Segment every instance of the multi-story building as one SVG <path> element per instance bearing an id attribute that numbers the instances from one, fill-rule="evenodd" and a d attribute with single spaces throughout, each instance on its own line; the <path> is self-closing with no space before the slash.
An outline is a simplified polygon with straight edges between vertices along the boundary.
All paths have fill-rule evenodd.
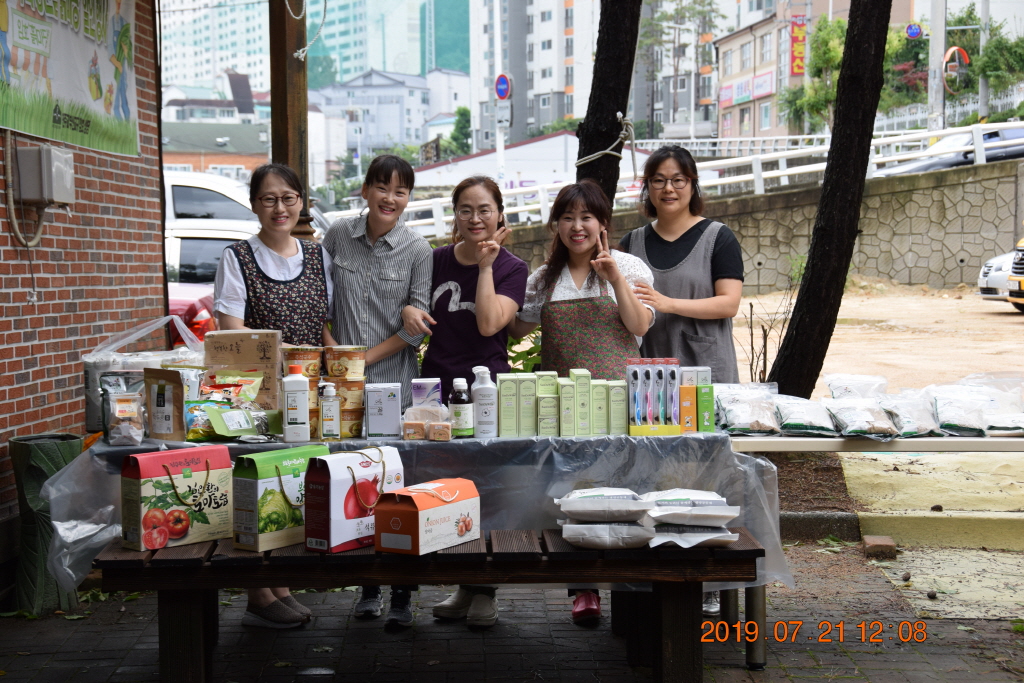
<path id="1" fill-rule="evenodd" d="M 792 58 L 794 44 L 809 57 L 810 39 L 814 21 L 831 10 L 833 18 L 848 18 L 850 0 L 814 0 L 776 4 L 771 0 L 745 0 L 737 5 L 737 21 L 740 28 L 716 39 L 714 43 L 718 56 L 718 132 L 720 137 L 768 137 L 800 133 L 790 126 L 779 106 L 780 96 L 786 89 L 803 83 L 803 75 L 793 75 Z M 907 23 L 913 20 L 914 0 L 893 0 L 889 23 Z"/>
<path id="2" fill-rule="evenodd" d="M 430 103 L 428 116 L 432 118 L 439 113 L 454 113 L 458 107 L 470 107 L 470 78 L 467 73 L 450 69 L 436 68 L 429 71 L 426 75 L 427 86 L 430 92 Z"/>

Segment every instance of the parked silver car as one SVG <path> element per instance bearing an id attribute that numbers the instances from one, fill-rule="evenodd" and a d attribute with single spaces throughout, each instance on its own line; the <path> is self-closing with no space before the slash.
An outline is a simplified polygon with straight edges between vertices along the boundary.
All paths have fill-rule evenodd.
<path id="1" fill-rule="evenodd" d="M 980 271 L 977 282 L 979 295 L 982 299 L 1003 302 L 1007 301 L 1008 289 L 1007 284 L 1014 256 L 1014 251 L 991 258 L 985 262 Z"/>

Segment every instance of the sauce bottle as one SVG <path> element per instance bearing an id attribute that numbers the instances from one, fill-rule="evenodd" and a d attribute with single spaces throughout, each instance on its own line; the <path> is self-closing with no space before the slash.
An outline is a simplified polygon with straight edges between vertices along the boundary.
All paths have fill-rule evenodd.
<path id="1" fill-rule="evenodd" d="M 453 383 L 453 389 L 449 397 L 449 409 L 451 416 L 453 438 L 474 437 L 474 405 L 468 390 L 467 381 L 463 378 L 454 378 Z"/>

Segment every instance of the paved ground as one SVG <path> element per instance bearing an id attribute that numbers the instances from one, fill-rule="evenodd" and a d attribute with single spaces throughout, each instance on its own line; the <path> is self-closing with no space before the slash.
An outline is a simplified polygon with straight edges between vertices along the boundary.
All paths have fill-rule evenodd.
<path id="1" fill-rule="evenodd" d="M 384 633 L 379 622 L 361 622 L 350 618 L 355 592 L 305 593 L 298 598 L 315 609 L 315 621 L 300 630 L 273 632 L 240 627 L 244 596 L 222 593 L 221 642 L 216 653 L 216 682 L 408 681 L 422 682 L 496 680 L 603 683 L 651 681 L 650 671 L 626 666 L 624 641 L 611 635 L 607 619 L 595 629 L 576 628 L 569 619 L 569 602 L 562 590 L 502 589 L 500 623 L 489 631 L 471 632 L 461 623 L 434 622 L 428 608 L 447 594 L 438 587 L 425 588 L 416 597 L 418 625 L 403 633 Z M 927 621 L 925 642 L 903 644 L 888 624 L 914 620 L 913 611 L 877 568 L 865 562 L 852 547 L 830 554 L 813 544 L 786 549 L 797 580 L 796 590 L 774 585 L 769 590 L 769 621 L 804 621 L 796 642 L 769 642 L 769 669 L 761 674 L 744 671 L 742 651 L 734 645 L 706 645 L 706 681 L 869 681 L 881 683 L 1024 681 L 1024 633 L 1014 633 L 1010 621 Z M 52 615 L 38 620 L 0 619 L 0 666 L 2 682 L 64 683 L 156 681 L 157 639 L 154 595 L 124 602 L 121 595 L 89 606 L 93 613 L 75 621 Z M 818 643 L 819 621 L 845 621 L 846 643 Z M 883 621 L 882 644 L 861 643 L 857 622 Z"/>

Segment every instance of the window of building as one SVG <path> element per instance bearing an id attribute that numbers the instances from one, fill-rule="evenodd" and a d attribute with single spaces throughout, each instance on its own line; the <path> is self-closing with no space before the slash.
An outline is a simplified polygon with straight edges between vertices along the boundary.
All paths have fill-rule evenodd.
<path id="1" fill-rule="evenodd" d="M 783 28 L 778 30 L 778 63 L 777 67 L 778 83 L 777 92 L 781 92 L 788 88 L 788 82 L 790 65 L 789 40 L 789 33 L 788 28 Z"/>
<path id="2" fill-rule="evenodd" d="M 534 45 L 532 42 L 527 44 L 527 61 L 534 61 Z"/>
<path id="3" fill-rule="evenodd" d="M 552 49 L 553 41 L 551 40 L 546 40 L 541 42 L 541 50 L 543 51 Z"/>
<path id="4" fill-rule="evenodd" d="M 772 60 L 772 45 L 773 33 L 768 33 L 760 37 L 760 62 L 763 64 Z"/>
<path id="5" fill-rule="evenodd" d="M 753 67 L 752 57 L 753 47 L 753 41 L 750 41 L 741 45 L 740 50 L 741 71 L 749 69 Z"/>
<path id="6" fill-rule="evenodd" d="M 730 137 L 732 133 L 732 121 L 733 117 L 732 112 L 729 112 L 722 115 L 722 133 L 723 137 Z"/>
<path id="7" fill-rule="evenodd" d="M 235 115 L 235 111 L 231 109 L 219 109 L 218 112 L 218 118 L 230 118 Z"/>
<path id="8" fill-rule="evenodd" d="M 676 84 L 676 91 L 683 91 L 687 89 L 687 80 L 685 76 L 678 76 Z"/>
<path id="9" fill-rule="evenodd" d="M 531 97 L 527 102 L 527 118 L 533 118 L 535 114 L 534 113 L 534 101 Z"/>
<path id="10" fill-rule="evenodd" d="M 709 99 L 711 96 L 712 78 L 709 74 L 700 76 L 699 97 L 701 99 Z"/>
<path id="11" fill-rule="evenodd" d="M 552 20 L 553 13 L 549 10 L 550 11 L 542 11 L 540 14 L 540 18 L 541 22 L 546 22 Z"/>
<path id="12" fill-rule="evenodd" d="M 751 107 L 744 107 L 739 110 L 739 118 L 740 136 L 748 136 L 752 133 L 751 128 L 752 123 L 751 118 Z"/>
<path id="13" fill-rule="evenodd" d="M 658 110 L 654 112 L 654 120 L 659 123 L 663 121 L 662 111 Z"/>
<path id="14" fill-rule="evenodd" d="M 725 50 L 722 55 L 722 70 L 723 76 L 730 76 L 733 72 L 733 50 Z"/>
<path id="15" fill-rule="evenodd" d="M 549 67 L 541 70 L 541 78 L 549 78 L 553 76 L 553 68 Z"/>
<path id="16" fill-rule="evenodd" d="M 565 112 L 568 116 L 574 114 L 573 109 L 574 103 L 572 94 L 565 95 Z"/>
<path id="17" fill-rule="evenodd" d="M 572 57 L 574 53 L 574 41 L 573 37 L 566 37 L 565 40 L 565 57 Z"/>
<path id="18" fill-rule="evenodd" d="M 565 85 L 570 86 L 574 85 L 574 66 L 565 66 Z"/>
<path id="19" fill-rule="evenodd" d="M 534 29 L 534 15 L 527 15 L 527 24 L 526 33 L 533 33 Z"/>
<path id="20" fill-rule="evenodd" d="M 760 121 L 759 129 L 763 131 L 772 128 L 771 119 L 771 102 L 766 102 L 759 105 Z"/>
<path id="21" fill-rule="evenodd" d="M 550 107 L 550 98 L 549 94 L 544 96 L 541 96 L 539 101 L 541 108 L 546 108 Z"/>
<path id="22" fill-rule="evenodd" d="M 565 28 L 572 28 L 574 19 L 573 14 L 573 7 L 565 8 Z"/>
<path id="23" fill-rule="evenodd" d="M 527 78 L 526 87 L 528 90 L 533 89 L 534 85 L 534 71 L 527 71 Z"/>

